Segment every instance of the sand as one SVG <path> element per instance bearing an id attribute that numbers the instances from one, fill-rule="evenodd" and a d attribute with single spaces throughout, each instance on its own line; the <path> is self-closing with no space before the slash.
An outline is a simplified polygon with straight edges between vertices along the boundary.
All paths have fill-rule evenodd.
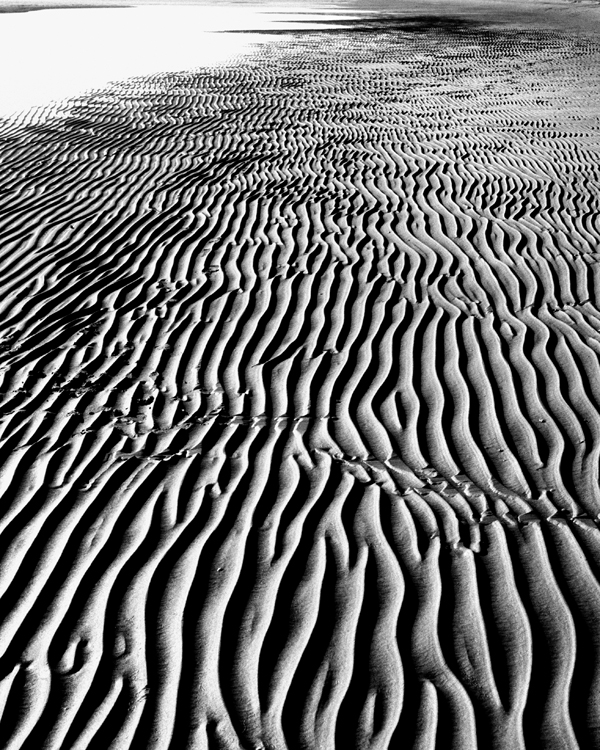
<path id="1" fill-rule="evenodd" d="M 0 735 L 4 748 L 95 750 L 414 748 L 600 748 L 600 485 L 600 120 L 599 45 L 591 32 L 492 21 L 378 18 L 349 29 L 272 34 L 253 54 L 228 66 L 140 77 L 1 124 L 1 277 Z"/>

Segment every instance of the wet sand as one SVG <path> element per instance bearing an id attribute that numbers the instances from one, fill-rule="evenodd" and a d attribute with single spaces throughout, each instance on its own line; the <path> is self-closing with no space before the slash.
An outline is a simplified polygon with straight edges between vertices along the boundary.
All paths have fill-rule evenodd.
<path id="1" fill-rule="evenodd" d="M 584 29 L 536 28 L 529 23 L 379 16 L 338 30 L 272 33 L 254 53 L 228 66 L 137 78 L 1 124 L 0 227 L 0 463 L 0 733 L 6 748 L 268 749 L 391 748 L 600 748 L 600 484 L 600 82 L 600 44 Z"/>

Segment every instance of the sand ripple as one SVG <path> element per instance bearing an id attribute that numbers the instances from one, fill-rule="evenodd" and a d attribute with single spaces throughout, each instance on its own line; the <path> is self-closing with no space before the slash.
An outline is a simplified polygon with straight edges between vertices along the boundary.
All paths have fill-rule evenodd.
<path id="1" fill-rule="evenodd" d="M 597 72 L 599 49 L 582 34 L 480 27 L 463 24 L 388 32 L 287 34 L 233 67 L 132 80 L 70 103 L 69 108 L 3 125 L 0 233 L 1 299 L 0 731 L 7 748 L 153 748 L 443 748 L 600 748 L 600 483 L 600 141 Z"/>

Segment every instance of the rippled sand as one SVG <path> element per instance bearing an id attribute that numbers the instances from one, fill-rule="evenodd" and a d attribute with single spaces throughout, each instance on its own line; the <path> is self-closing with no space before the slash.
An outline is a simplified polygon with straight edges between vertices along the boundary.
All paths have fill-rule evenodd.
<path id="1" fill-rule="evenodd" d="M 600 218 L 600 45 L 589 32 L 455 20 L 374 18 L 351 29 L 274 34 L 249 57 L 223 68 L 139 78 L 0 126 L 1 489 L 0 534 L 0 736 L 9 750 L 202 749 L 556 748 L 600 748 Z"/>

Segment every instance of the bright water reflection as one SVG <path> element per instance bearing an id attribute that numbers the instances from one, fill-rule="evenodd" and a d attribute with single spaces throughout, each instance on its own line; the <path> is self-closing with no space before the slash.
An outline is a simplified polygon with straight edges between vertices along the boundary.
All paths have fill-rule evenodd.
<path id="1" fill-rule="evenodd" d="M 217 33 L 226 30 L 255 30 L 273 28 L 308 28 L 310 17 L 305 6 L 301 15 L 270 5 L 266 14 L 256 7 L 166 7 L 44 10 L 26 13 L 0 13 L 0 117 L 78 94 L 88 89 L 132 76 L 188 69 L 204 65 L 225 64 L 228 59 L 246 53 L 258 38 L 257 34 Z M 319 12 L 318 19 L 322 22 L 327 17 Z"/>
<path id="2" fill-rule="evenodd" d="M 272 36 L 256 34 L 259 30 L 326 28 L 335 21 L 344 23 L 377 17 L 384 23 L 391 18 L 457 18 L 492 24 L 530 21 L 536 28 L 543 26 L 563 28 L 567 25 L 600 32 L 600 6 L 579 8 L 561 0 L 422 0 L 258 0 L 224 0 L 217 5 L 215 0 L 175 0 L 186 5 L 45 10 L 23 13 L 0 13 L 0 117 L 77 95 L 91 88 L 102 87 L 113 80 L 122 80 L 132 76 L 191 69 L 197 66 L 222 64 L 251 50 L 256 41 L 264 42 Z M 28 0 L 29 8 L 45 0 Z M 133 0 L 103 0 L 127 3 Z M 154 3 L 160 0 L 136 0 Z M 71 0 L 49 0 L 66 3 Z"/>

